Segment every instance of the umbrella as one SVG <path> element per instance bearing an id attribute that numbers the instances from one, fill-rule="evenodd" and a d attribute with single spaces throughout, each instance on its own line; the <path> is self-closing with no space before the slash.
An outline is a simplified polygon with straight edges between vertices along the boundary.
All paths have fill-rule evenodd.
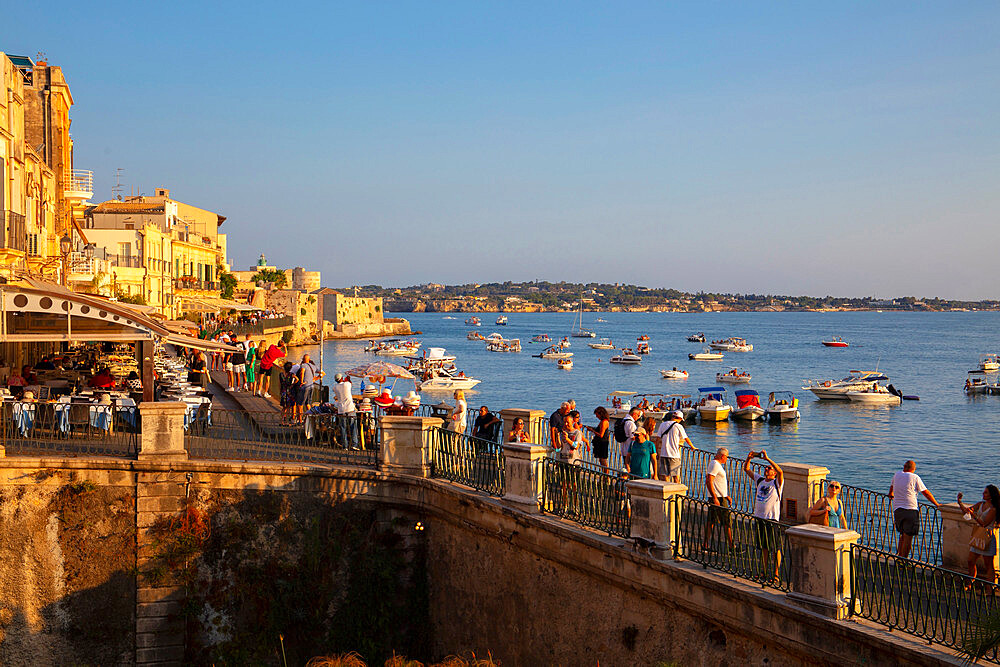
<path id="1" fill-rule="evenodd" d="M 347 376 L 362 378 L 367 378 L 377 382 L 380 386 L 384 384 L 387 378 L 393 378 L 393 382 L 390 388 L 394 388 L 395 379 L 408 379 L 415 380 L 415 377 L 410 372 L 398 365 L 384 361 L 374 361 L 352 369 L 346 372 Z"/>

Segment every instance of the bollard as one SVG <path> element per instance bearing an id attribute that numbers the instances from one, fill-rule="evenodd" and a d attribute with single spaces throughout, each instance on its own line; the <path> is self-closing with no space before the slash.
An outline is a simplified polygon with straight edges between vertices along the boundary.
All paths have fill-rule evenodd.
<path id="1" fill-rule="evenodd" d="M 504 443 L 503 448 L 505 459 L 506 492 L 503 498 L 504 502 L 527 513 L 535 514 L 540 513 L 542 462 L 546 457 L 547 448 L 541 445 L 525 443 Z"/>
<path id="2" fill-rule="evenodd" d="M 380 418 L 382 438 L 380 452 L 379 469 L 422 477 L 429 477 L 431 472 L 433 430 L 443 425 L 443 420 L 439 418 L 412 416 L 391 416 L 385 415 Z"/>
<path id="3" fill-rule="evenodd" d="M 851 592 L 850 569 L 851 546 L 861 537 L 856 531 L 811 524 L 788 527 L 786 534 L 788 545 L 788 565 L 791 576 L 789 598 L 804 607 L 832 619 L 843 619 L 849 615 Z"/>
<path id="4" fill-rule="evenodd" d="M 821 482 L 825 480 L 830 471 L 827 467 L 789 462 L 779 464 L 784 473 L 784 479 L 782 516 L 784 521 L 793 524 L 804 523 L 808 522 L 808 510 L 823 494 Z"/>
<path id="5" fill-rule="evenodd" d="M 184 435 L 184 417 L 187 406 L 181 402 L 141 402 L 139 406 L 141 425 L 140 443 L 137 458 L 141 460 L 164 461 L 188 460 L 188 453 L 185 448 Z"/>
<path id="6" fill-rule="evenodd" d="M 680 518 L 674 514 L 680 511 L 680 504 L 672 501 L 674 497 L 686 495 L 688 488 L 682 484 L 648 479 L 628 480 L 627 486 L 631 500 L 631 537 L 654 543 L 649 552 L 661 561 L 670 556 L 678 538 L 677 529 Z"/>

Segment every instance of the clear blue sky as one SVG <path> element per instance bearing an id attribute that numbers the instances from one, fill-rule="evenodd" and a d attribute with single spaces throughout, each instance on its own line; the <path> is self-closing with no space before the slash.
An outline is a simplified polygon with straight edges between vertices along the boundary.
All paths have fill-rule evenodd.
<path id="1" fill-rule="evenodd" d="M 0 51 L 33 56 L 39 50 L 64 68 L 74 94 L 73 127 L 77 167 L 95 170 L 97 199 L 109 198 L 115 167 L 124 168 L 124 184 L 145 193 L 166 185 L 178 199 L 226 214 L 231 260 L 243 269 L 263 250 L 276 265 L 320 268 L 326 285 L 529 280 L 619 281 L 691 290 L 901 296 L 1000 297 L 1000 4 L 993 1 L 953 3 L 692 2 L 688 3 L 267 3 L 80 3 L 48 2 L 43 23 L 33 3 L 8 3 L 0 13 Z"/>

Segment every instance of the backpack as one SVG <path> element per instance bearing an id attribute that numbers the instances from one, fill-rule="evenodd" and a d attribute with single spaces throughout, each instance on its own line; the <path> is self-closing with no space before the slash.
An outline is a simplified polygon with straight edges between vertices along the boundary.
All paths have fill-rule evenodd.
<path id="1" fill-rule="evenodd" d="M 626 420 L 630 420 L 634 422 L 630 416 L 625 418 L 616 420 L 614 428 L 614 437 L 617 442 L 624 443 L 628 438 L 624 424 Z"/>

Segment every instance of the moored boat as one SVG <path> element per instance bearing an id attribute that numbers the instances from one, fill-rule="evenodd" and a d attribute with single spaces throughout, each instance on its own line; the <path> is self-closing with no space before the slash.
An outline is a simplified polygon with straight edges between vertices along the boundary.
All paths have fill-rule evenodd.
<path id="1" fill-rule="evenodd" d="M 821 341 L 824 346 L 828 347 L 841 348 L 845 348 L 849 346 L 848 342 L 844 341 L 841 336 L 836 336 L 829 340 Z"/>
<path id="2" fill-rule="evenodd" d="M 481 326 L 481 319 L 476 316 L 471 316 L 465 320 L 465 324 L 469 326 Z"/>
<path id="3" fill-rule="evenodd" d="M 698 333 L 687 336 L 687 340 L 690 342 L 705 343 L 706 339 L 704 332 L 698 332 Z"/>
<path id="4" fill-rule="evenodd" d="M 847 392 L 848 399 L 853 403 L 858 403 L 870 405 L 899 405 L 902 400 L 902 396 L 897 392 L 891 391 L 888 387 L 881 385 L 876 382 L 872 382 L 868 388 Z"/>
<path id="5" fill-rule="evenodd" d="M 560 369 L 567 370 L 571 370 L 573 367 L 573 361 L 570 359 L 560 359 L 557 361 L 557 365 Z"/>
<path id="6" fill-rule="evenodd" d="M 612 342 L 611 338 L 602 338 L 599 342 L 595 343 L 588 343 L 588 346 L 593 349 L 616 349 Z"/>
<path id="7" fill-rule="evenodd" d="M 717 373 L 716 378 L 717 382 L 722 382 L 734 384 L 748 384 L 752 380 L 750 373 L 737 368 L 733 368 L 725 373 Z"/>
<path id="8" fill-rule="evenodd" d="M 699 353 L 693 353 L 688 355 L 689 359 L 692 360 L 711 361 L 723 359 L 723 354 L 718 352 L 713 352 L 708 349 L 710 348 L 704 348 L 703 352 Z"/>
<path id="9" fill-rule="evenodd" d="M 571 332 L 571 337 L 586 338 L 592 338 L 597 337 L 595 333 L 582 327 L 583 315 L 582 305 L 583 306 L 582 294 L 579 305 L 578 319 L 576 322 L 576 326 Z"/>
<path id="10" fill-rule="evenodd" d="M 646 355 L 650 354 L 651 349 L 648 342 L 642 341 L 637 341 L 636 353 L 641 355 L 646 354 Z"/>
<path id="11" fill-rule="evenodd" d="M 467 340 L 485 340 L 485 337 L 479 332 L 475 331 L 467 332 Z"/>
<path id="12" fill-rule="evenodd" d="M 726 400 L 726 390 L 722 387 L 706 387 L 697 389 L 701 397 L 697 405 L 698 412 L 703 421 L 715 422 L 726 421 L 729 417 L 730 413 L 732 409 Z"/>
<path id="13" fill-rule="evenodd" d="M 993 372 L 1000 371 L 1000 358 L 995 354 L 986 354 L 981 356 L 979 366 L 979 370 L 986 372 Z"/>
<path id="14" fill-rule="evenodd" d="M 662 378 L 671 379 L 686 379 L 690 376 L 687 371 L 680 370 L 675 367 L 671 369 L 667 370 L 662 369 L 660 370 Z"/>
<path id="15" fill-rule="evenodd" d="M 540 353 L 532 356 L 536 358 L 549 359 L 567 359 L 572 357 L 574 353 L 568 352 L 563 352 L 561 348 L 557 345 L 555 345 L 547 348 Z"/>
<path id="16" fill-rule="evenodd" d="M 770 392 L 768 406 L 766 412 L 769 421 L 781 421 L 798 419 L 800 415 L 798 408 L 798 399 L 789 391 Z"/>
<path id="17" fill-rule="evenodd" d="M 986 372 L 979 370 L 969 371 L 967 379 L 965 383 L 964 392 L 967 394 L 984 394 L 990 392 L 990 385 L 984 376 Z"/>
<path id="18" fill-rule="evenodd" d="M 623 348 L 619 353 L 611 357 L 609 361 L 614 364 L 631 365 L 637 365 L 641 364 L 641 357 L 628 348 Z"/>
<path id="19" fill-rule="evenodd" d="M 507 316 L 503 315 L 501 315 L 496 318 L 495 324 L 499 326 L 505 326 L 508 324 L 508 320 Z"/>
<path id="20" fill-rule="evenodd" d="M 811 380 L 802 389 L 811 391 L 819 400 L 849 400 L 846 394 L 851 391 L 861 391 L 868 387 L 872 382 L 888 381 L 888 377 L 878 371 L 865 371 L 851 370 L 848 376 L 840 380 Z"/>
<path id="21" fill-rule="evenodd" d="M 541 335 L 536 335 L 532 337 L 531 342 L 538 343 L 546 343 L 551 342 L 550 336 L 546 334 L 539 334 Z"/>
<path id="22" fill-rule="evenodd" d="M 766 413 L 764 409 L 760 404 L 760 397 L 757 391 L 751 389 L 735 390 L 736 403 L 736 407 L 732 410 L 731 415 L 733 419 L 745 421 L 753 421 L 762 419 Z"/>

